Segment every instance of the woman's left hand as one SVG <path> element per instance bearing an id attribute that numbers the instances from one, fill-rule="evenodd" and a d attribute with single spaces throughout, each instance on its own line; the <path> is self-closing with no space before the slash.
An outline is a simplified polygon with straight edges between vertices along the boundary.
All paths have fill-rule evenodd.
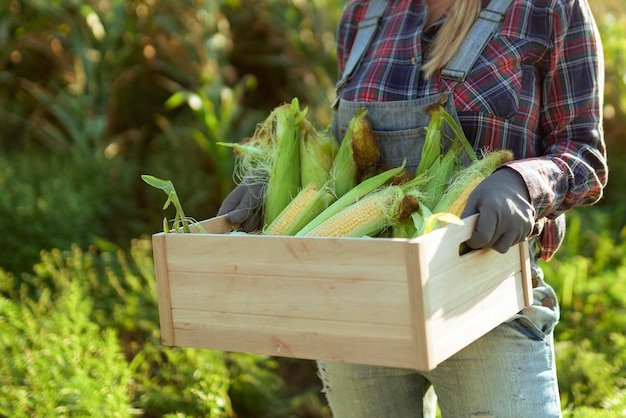
<path id="1" fill-rule="evenodd" d="M 530 202 L 530 196 L 526 185 L 520 174 L 508 167 L 502 167 L 493 173 L 479 184 L 470 195 L 463 212 L 462 218 L 475 214 L 479 214 L 473 234 L 467 243 L 472 249 L 485 248 L 492 248 L 501 253 L 506 253 L 513 245 L 527 239 L 533 228 L 535 211 Z"/>

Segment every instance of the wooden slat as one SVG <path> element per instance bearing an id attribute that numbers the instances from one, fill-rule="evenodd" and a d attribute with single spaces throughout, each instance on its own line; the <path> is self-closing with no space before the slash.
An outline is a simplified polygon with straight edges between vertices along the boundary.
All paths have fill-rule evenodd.
<path id="1" fill-rule="evenodd" d="M 459 255 L 459 249 L 460 245 L 469 239 L 476 221 L 477 214 L 463 220 L 465 224 L 461 226 L 452 224 L 443 228 L 437 229 L 428 234 L 416 238 L 412 241 L 419 245 L 423 246 L 421 256 L 422 262 L 427 263 L 429 272 L 441 273 L 452 266 L 462 263 L 464 256 Z"/>
<path id="2" fill-rule="evenodd" d="M 427 279 L 428 273 L 427 265 L 421 262 L 423 249 L 423 245 L 406 245 L 405 261 L 407 268 L 407 277 L 409 289 L 409 300 L 411 312 L 410 320 L 412 324 L 411 329 L 413 342 L 417 355 L 411 358 L 406 358 L 404 367 L 413 368 L 419 370 L 430 370 L 435 366 L 434 361 L 435 354 L 432 349 L 432 344 L 430 343 L 432 336 L 431 328 L 425 314 L 425 305 L 424 282 Z"/>
<path id="3" fill-rule="evenodd" d="M 408 327 L 374 325 L 367 323 L 345 323 L 334 321 L 292 321 L 284 318 L 189 311 L 175 310 L 174 315 L 177 340 L 180 345 L 232 351 L 308 359 L 319 359 L 400 367 L 406 365 L 406 359 L 416 357 Z"/>
<path id="4" fill-rule="evenodd" d="M 162 233 L 153 235 L 152 239 L 155 273 L 157 289 L 157 297 L 160 325 L 161 338 L 164 345 L 175 345 L 175 339 L 171 308 L 171 290 L 169 280 L 166 252 L 165 234 Z"/>
<path id="5" fill-rule="evenodd" d="M 370 281 L 359 279 L 291 278 L 269 276 L 263 277 L 254 276 L 173 272 L 170 275 L 170 285 L 172 289 L 171 302 L 173 308 L 203 311 L 226 312 L 254 315 L 254 314 L 307 319 L 331 319 L 340 318 L 344 321 L 360 323 L 365 317 L 372 323 L 402 325 L 409 326 L 409 313 L 406 283 L 387 281 Z"/>
<path id="6" fill-rule="evenodd" d="M 525 306 L 530 306 L 533 302 L 532 276 L 531 272 L 529 250 L 529 245 L 527 241 L 524 242 L 519 244 L 519 257 L 521 261 L 522 270 L 521 271 L 522 274 L 523 294 Z"/>
<path id="7" fill-rule="evenodd" d="M 222 215 L 207 220 L 201 221 L 198 224 L 199 227 L 192 227 L 192 232 L 200 233 L 201 231 L 205 233 L 212 234 L 225 234 L 229 232 L 235 228 L 235 226 L 229 222 L 226 215 Z"/>
<path id="8" fill-rule="evenodd" d="M 493 250 L 484 250 L 474 251 L 463 256 L 460 263 L 452 264 L 436 273 L 432 273 L 424 284 L 425 302 L 425 314 L 427 319 L 435 319 L 448 310 L 454 310 L 461 306 L 466 306 L 468 301 L 477 301 L 481 296 L 497 286 L 499 282 L 521 271 L 519 256 L 519 251 L 514 249 L 506 254 L 501 254 Z"/>
<path id="9" fill-rule="evenodd" d="M 406 282 L 406 268 L 404 264 L 404 241 L 385 240 L 379 243 L 373 240 L 284 237 L 272 236 L 234 236 L 195 234 L 168 234 L 168 265 L 171 271 L 229 273 L 264 276 L 348 278 L 390 280 Z"/>
<path id="10" fill-rule="evenodd" d="M 517 274 L 501 282 L 489 292 L 474 300 L 468 299 L 465 305 L 460 307 L 456 310 L 447 312 L 444 316 L 430 322 L 434 331 L 432 342 L 434 350 L 437 354 L 437 362 L 443 361 L 463 348 L 469 343 L 476 340 L 520 311 L 524 306 L 521 275 Z"/>

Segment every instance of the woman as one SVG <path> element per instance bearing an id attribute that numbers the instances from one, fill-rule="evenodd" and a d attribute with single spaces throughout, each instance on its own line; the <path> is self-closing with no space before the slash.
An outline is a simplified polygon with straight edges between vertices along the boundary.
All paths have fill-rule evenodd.
<path id="1" fill-rule="evenodd" d="M 565 228 L 563 213 L 574 207 L 598 202 L 608 179 L 602 125 L 603 59 L 599 36 L 586 0 L 394 0 L 355 0 L 347 5 L 339 25 L 338 42 L 339 79 L 333 129 L 339 139 L 357 108 L 366 108 L 381 147 L 383 165 L 399 165 L 405 157 L 413 168 L 419 161 L 429 105 L 442 105 L 456 118 L 476 150 L 504 148 L 514 150 L 515 160 L 491 174 L 471 195 L 463 215 L 480 214 L 469 245 L 473 248 L 491 248 L 504 253 L 514 244 L 528 238 L 532 244 L 534 303 L 429 372 L 353 364 L 318 362 L 328 402 L 335 417 L 417 417 L 432 413 L 431 397 L 424 397 L 430 387 L 434 387 L 443 417 L 557 417 L 561 415 L 554 357 L 553 330 L 560 314 L 554 290 L 545 281 L 536 260 L 549 260 L 561 244 Z M 237 224 L 246 219 L 255 198 L 244 185 L 236 187 L 219 210 Z"/>

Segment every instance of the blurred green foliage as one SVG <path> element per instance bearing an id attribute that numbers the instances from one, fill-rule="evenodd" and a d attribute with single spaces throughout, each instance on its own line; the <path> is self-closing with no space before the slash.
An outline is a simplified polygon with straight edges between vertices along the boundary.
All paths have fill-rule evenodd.
<path id="1" fill-rule="evenodd" d="M 610 174 L 605 199 L 600 203 L 604 206 L 613 206 L 623 204 L 626 197 L 626 191 L 620 180 L 626 176 L 626 166 L 623 162 L 623 158 L 626 154 L 626 143 L 623 139 L 623 132 L 626 125 L 626 4 L 617 0 L 596 0 L 591 2 L 599 28 L 603 44 L 605 69 L 605 85 L 604 132 L 608 150 Z"/>
<path id="2" fill-rule="evenodd" d="M 38 289 L 38 297 L 29 297 L 21 292 L 13 298 L 0 298 L 0 344 L 3 354 L 3 360 L 0 364 L 0 416 L 17 418 L 37 416 L 93 416 L 130 417 L 130 400 L 128 388 L 132 373 L 121 352 L 114 329 L 103 329 L 90 318 L 93 302 L 84 293 L 80 281 L 57 282 L 63 288 L 53 292 L 49 289 Z M 0 279 L 7 280 L 6 276 Z"/>
<path id="3" fill-rule="evenodd" d="M 335 28 L 344 4 L 325 0 L 180 0 L 7 0 L 0 10 L 0 191 L 0 349 L 9 354 L 0 365 L 0 416 L 86 416 L 329 417 L 312 362 L 161 346 L 149 234 L 161 230 L 163 194 L 140 181 L 143 173 L 173 180 L 187 214 L 201 220 L 214 215 L 223 197 L 233 186 L 231 152 L 215 143 L 243 140 L 275 106 L 296 96 L 318 126 L 329 124 L 336 76 Z M 626 368 L 625 207 L 626 192 L 619 179 L 626 175 L 621 159 L 626 153 L 621 137 L 626 120 L 626 8 L 619 0 L 592 0 L 604 45 L 606 70 L 605 127 L 611 173 L 605 199 L 597 207 L 576 209 L 570 214 L 565 245 L 554 260 L 544 266 L 548 281 L 556 285 L 562 307 L 562 322 L 557 328 L 557 355 L 564 413 L 568 417 L 618 417 L 626 411 Z"/>
<path id="4" fill-rule="evenodd" d="M 579 208 L 568 219 L 568 232 L 563 250 L 556 255 L 555 259 L 542 265 L 548 281 L 554 285 L 557 291 L 561 308 L 561 323 L 556 330 L 556 352 L 563 405 L 572 408 L 584 406 L 615 411 L 615 416 L 626 410 L 626 400 L 622 395 L 626 389 L 626 301 L 626 206 L 617 209 Z"/>

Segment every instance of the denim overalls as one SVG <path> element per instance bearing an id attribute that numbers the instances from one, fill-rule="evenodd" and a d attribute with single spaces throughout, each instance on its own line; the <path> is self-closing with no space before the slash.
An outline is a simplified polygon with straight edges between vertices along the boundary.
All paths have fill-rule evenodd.
<path id="1" fill-rule="evenodd" d="M 426 372 L 404 369 L 320 361 L 318 364 L 326 395 L 335 417 L 376 418 L 434 417 L 434 400 L 438 398 L 443 418 L 486 417 L 517 418 L 560 417 L 559 393 L 555 368 L 552 332 L 559 316 L 557 300 L 552 288 L 544 283 L 541 269 L 534 263 L 533 270 L 534 304 L 442 363 L 434 371 Z M 357 109 L 366 108 L 381 149 L 381 166 L 399 166 L 407 157 L 407 169 L 414 171 L 419 161 L 429 118 L 424 109 L 438 102 L 459 122 L 451 92 L 409 101 L 377 102 L 351 102 L 341 99 L 341 91 L 350 74 L 359 64 L 361 52 L 366 48 L 386 5 L 385 1 L 372 0 L 366 17 L 359 30 L 343 77 L 337 85 L 338 97 L 334 104 L 333 131 L 338 138 L 342 138 L 350 120 Z M 442 75 L 461 83 L 494 31 L 499 27 L 499 22 L 512 0 L 493 0 L 468 34 L 458 53 L 442 71 Z M 436 397 L 428 389 L 432 386 L 436 390 Z"/>

